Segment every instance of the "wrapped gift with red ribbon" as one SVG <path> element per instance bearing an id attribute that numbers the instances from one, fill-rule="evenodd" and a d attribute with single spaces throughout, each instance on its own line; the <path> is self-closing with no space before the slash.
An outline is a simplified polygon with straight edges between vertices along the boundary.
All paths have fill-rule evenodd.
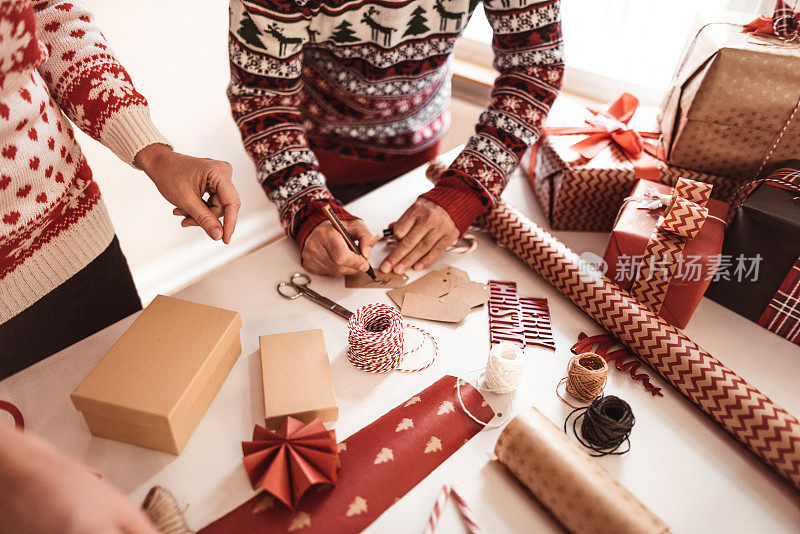
<path id="1" fill-rule="evenodd" d="M 674 188 L 644 180 L 638 182 L 624 204 L 613 230 L 604 257 L 607 264 L 609 277 L 631 292 L 632 296 L 662 318 L 681 329 L 686 326 L 714 276 L 720 261 L 728 204 L 710 198 L 712 185 L 680 177 Z"/>
<path id="2" fill-rule="evenodd" d="M 656 108 L 640 108 L 637 97 L 624 93 L 604 109 L 587 108 L 589 113 L 583 126 L 548 126 L 530 154 L 528 165 L 528 176 L 538 201 L 548 215 L 552 228 L 562 230 L 607 231 L 611 229 L 617 212 L 622 202 L 638 179 L 671 185 L 681 176 L 708 183 L 718 183 L 722 181 L 720 177 L 668 166 L 665 162 L 660 143 L 660 134 L 656 128 L 647 128 L 656 122 Z M 567 114 L 574 125 L 587 110 L 580 109 Z"/>

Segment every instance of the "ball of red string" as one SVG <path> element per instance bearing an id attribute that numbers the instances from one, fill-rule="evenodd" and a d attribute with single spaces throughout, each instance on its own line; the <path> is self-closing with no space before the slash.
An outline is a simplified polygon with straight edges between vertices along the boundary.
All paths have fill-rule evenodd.
<path id="1" fill-rule="evenodd" d="M 414 369 L 400 368 L 403 358 L 418 350 L 422 344 L 411 351 L 404 353 L 404 344 L 405 338 L 403 320 L 402 316 L 396 308 L 382 304 L 370 304 L 357 309 L 348 322 L 349 333 L 348 338 L 350 346 L 347 357 L 354 366 L 364 371 L 376 373 L 381 373 L 393 370 L 412 372 L 421 370 L 430 366 L 436 355 L 436 344 L 432 337 L 425 332 L 417 328 L 424 336 L 429 338 L 433 346 L 433 357 L 424 365 Z"/>

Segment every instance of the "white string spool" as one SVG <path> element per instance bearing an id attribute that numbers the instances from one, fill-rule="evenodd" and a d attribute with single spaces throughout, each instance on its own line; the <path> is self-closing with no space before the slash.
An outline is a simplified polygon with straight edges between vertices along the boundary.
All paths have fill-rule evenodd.
<path id="1" fill-rule="evenodd" d="M 513 405 L 514 395 L 525 372 L 527 365 L 523 348 L 514 343 L 504 341 L 494 346 L 490 350 L 486 367 L 482 373 L 485 389 L 499 395 L 511 395 L 508 404 L 505 417 L 500 413 L 495 414 L 502 419 L 492 425 L 482 421 L 473 415 L 466 407 L 462 399 L 460 387 L 462 380 L 458 378 L 456 384 L 457 396 L 461 408 L 470 419 L 482 425 L 487 429 L 496 428 L 504 425 L 511 417 L 511 406 Z M 480 371 L 477 369 L 471 372 Z"/>
<path id="2" fill-rule="evenodd" d="M 522 348 L 511 342 L 504 341 L 492 347 L 490 351 L 485 374 L 486 387 L 495 394 L 506 394 L 515 392 L 524 374 L 526 367 L 526 362 Z"/>

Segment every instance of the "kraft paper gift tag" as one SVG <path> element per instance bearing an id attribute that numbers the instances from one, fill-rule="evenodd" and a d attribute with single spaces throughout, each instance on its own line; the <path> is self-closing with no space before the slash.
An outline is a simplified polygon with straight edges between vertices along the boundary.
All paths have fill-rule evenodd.
<path id="1" fill-rule="evenodd" d="M 405 294 L 412 293 L 434 297 L 443 297 L 451 293 L 456 293 L 473 307 L 481 305 L 488 300 L 489 296 L 488 286 L 476 282 L 472 282 L 464 271 L 453 267 L 447 267 L 429 273 L 415 281 L 400 288 L 386 292 L 397 306 L 402 308 Z M 457 291 L 453 291 L 457 288 L 462 288 Z M 467 285 L 469 289 L 463 288 Z"/>
<path id="2" fill-rule="evenodd" d="M 405 295 L 401 309 L 402 316 L 446 322 L 460 322 L 471 311 L 471 307 L 463 300 L 459 298 L 441 297 L 438 298 L 414 293 L 409 293 Z"/>
<path id="3" fill-rule="evenodd" d="M 397 274 L 392 272 L 386 273 L 376 270 L 376 280 L 372 280 L 366 273 L 361 273 L 345 276 L 345 288 L 378 288 L 382 289 L 393 288 L 399 288 L 404 286 L 408 280 L 408 276 L 404 274 Z"/>
<path id="4" fill-rule="evenodd" d="M 394 301 L 396 305 L 402 308 L 404 298 L 407 293 L 412 293 L 434 297 L 441 297 L 448 293 L 451 287 L 450 279 L 440 269 L 427 274 L 413 282 L 398 289 L 394 289 L 387 292 L 388 296 Z"/>
<path id="5" fill-rule="evenodd" d="M 471 309 L 484 303 L 489 299 L 490 293 L 488 286 L 470 280 L 466 272 L 450 266 L 429 273 L 417 280 L 401 288 L 391 290 L 386 293 L 401 310 L 404 316 L 448 322 L 459 322 L 469 313 Z"/>
<path id="6" fill-rule="evenodd" d="M 490 294 L 488 286 L 477 282 L 470 282 L 453 287 L 446 297 L 463 300 L 470 308 L 473 308 L 481 305 L 488 301 Z"/>

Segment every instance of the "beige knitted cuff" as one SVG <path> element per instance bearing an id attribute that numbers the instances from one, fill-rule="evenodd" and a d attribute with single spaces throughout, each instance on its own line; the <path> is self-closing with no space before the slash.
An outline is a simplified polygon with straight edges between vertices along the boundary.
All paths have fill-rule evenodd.
<path id="1" fill-rule="evenodd" d="M 161 143 L 172 147 L 171 143 L 161 134 L 151 120 L 148 107 L 133 107 L 121 110 L 110 117 L 105 123 L 100 134 L 100 141 L 116 155 L 125 162 L 135 167 L 134 159 L 140 150 L 154 143 Z"/>

